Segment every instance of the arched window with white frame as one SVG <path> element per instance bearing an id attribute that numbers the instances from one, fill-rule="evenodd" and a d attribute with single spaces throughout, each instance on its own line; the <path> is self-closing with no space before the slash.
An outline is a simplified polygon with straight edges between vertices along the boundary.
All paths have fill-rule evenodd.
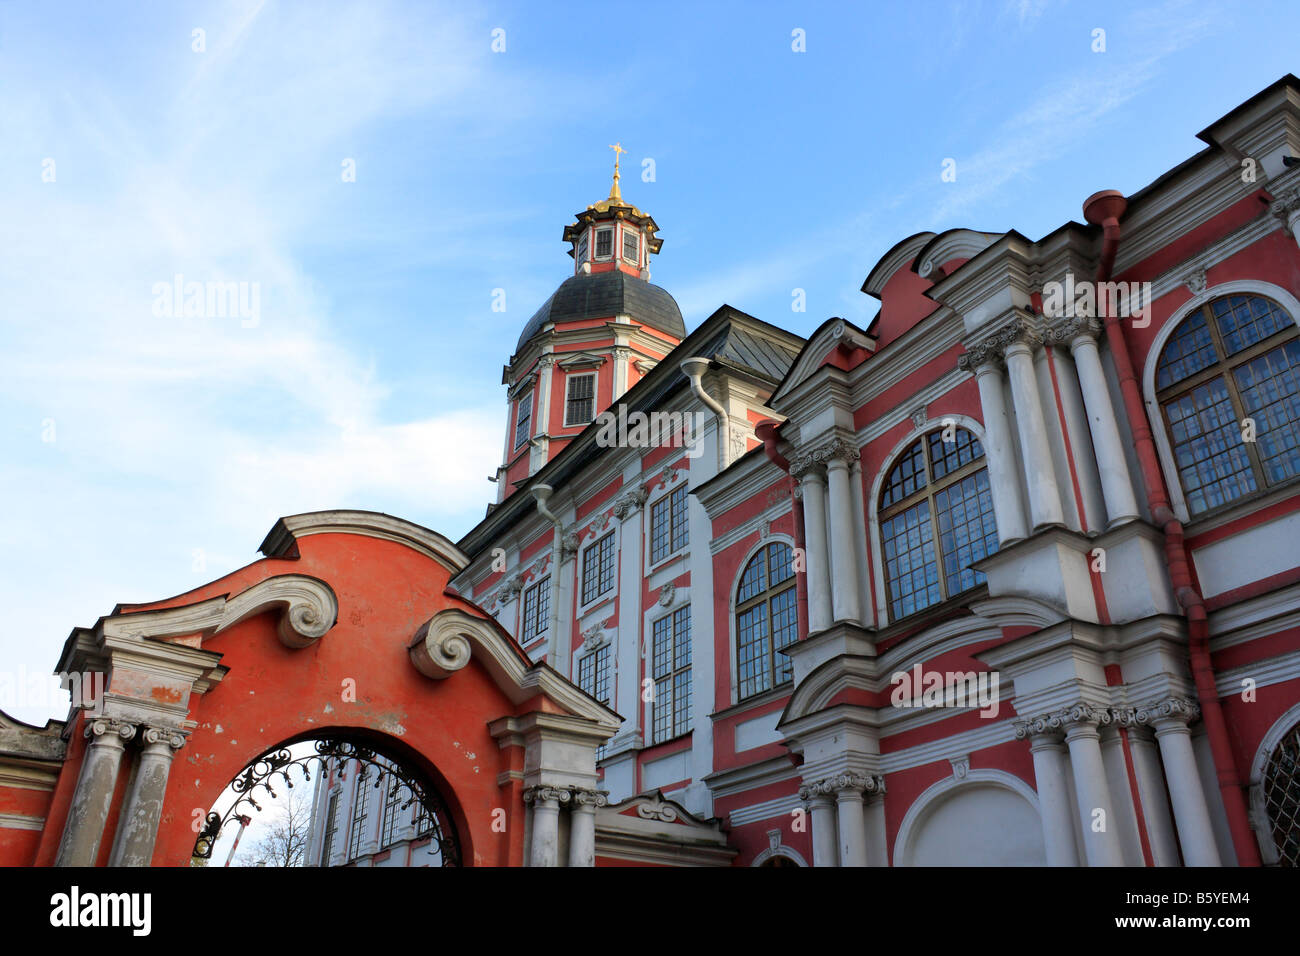
<path id="1" fill-rule="evenodd" d="M 1285 309 L 1274 300 L 1258 294 L 1240 293 L 1212 298 L 1182 320 L 1162 348 L 1155 370 L 1155 390 L 1171 452 L 1189 514 L 1193 519 L 1300 475 L 1300 443 L 1295 432 L 1300 425 L 1300 330 Z"/>
<path id="2" fill-rule="evenodd" d="M 998 539 L 984 451 L 978 439 L 964 428 L 949 426 L 920 435 L 900 453 L 883 483 L 880 494 L 878 516 L 886 588 L 891 620 L 897 620 L 946 600 L 983 582 L 985 577 L 970 565 L 997 551 Z"/>
<path id="3" fill-rule="evenodd" d="M 792 662 L 781 650 L 797 642 L 796 586 L 792 547 L 782 542 L 773 542 L 762 547 L 752 556 L 742 572 L 737 590 L 735 615 L 737 647 L 738 699 L 743 700 L 757 695 L 792 679 Z"/>

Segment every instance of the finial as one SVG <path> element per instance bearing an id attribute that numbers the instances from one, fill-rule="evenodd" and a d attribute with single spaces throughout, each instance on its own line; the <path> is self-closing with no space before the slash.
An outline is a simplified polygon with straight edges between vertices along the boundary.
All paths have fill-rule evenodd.
<path id="1" fill-rule="evenodd" d="M 621 145 L 621 142 L 609 146 L 615 153 L 615 165 L 612 185 L 609 200 L 615 202 L 622 203 L 622 199 L 619 186 L 619 181 L 620 177 L 619 166 L 620 155 L 627 152 Z"/>

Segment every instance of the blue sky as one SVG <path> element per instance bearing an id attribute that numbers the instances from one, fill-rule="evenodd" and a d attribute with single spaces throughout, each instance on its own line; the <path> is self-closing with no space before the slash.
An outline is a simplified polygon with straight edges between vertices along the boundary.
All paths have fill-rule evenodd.
<path id="1" fill-rule="evenodd" d="M 655 215 L 666 243 L 652 277 L 677 297 L 690 329 L 724 302 L 805 335 L 832 314 L 866 323 L 876 304 L 857 290 L 876 259 L 904 235 L 959 226 L 1041 235 L 1079 214 L 1083 198 L 1102 187 L 1131 193 L 1200 148 L 1195 132 L 1296 66 L 1293 3 L 926 2 L 581 4 L 0 3 L 0 176 L 5 184 L 0 217 L 0 491 L 8 507 L 0 528 L 0 707 L 30 721 L 61 714 L 61 700 L 18 688 L 32 674 L 48 674 L 69 631 L 127 603 L 180 593 L 249 562 L 277 516 L 338 506 L 390 511 L 458 538 L 484 513 L 505 427 L 500 371 L 524 322 L 570 271 L 559 233 L 574 213 L 608 193 L 612 141 L 626 146 L 624 197 Z M 259 320 L 155 315 L 154 285 L 184 279 L 257 283 Z M 792 289 L 806 290 L 807 312 L 791 312 Z M 944 159 L 956 160 L 956 182 L 940 181 Z M 792 51 L 793 30 L 804 30 L 807 52 Z M 491 311 L 496 288 L 505 290 L 506 312 Z M 1105 29 L 1105 52 L 1092 52 L 1095 28 Z M 356 182 L 343 182 L 341 167 L 354 159 Z M 505 30 L 505 51 L 491 50 L 496 28 Z M 654 159 L 654 182 L 641 179 L 644 159 Z"/>

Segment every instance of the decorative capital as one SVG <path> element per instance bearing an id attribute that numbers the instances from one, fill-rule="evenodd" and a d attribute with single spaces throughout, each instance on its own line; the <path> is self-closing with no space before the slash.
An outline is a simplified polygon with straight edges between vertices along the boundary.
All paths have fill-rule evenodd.
<path id="1" fill-rule="evenodd" d="M 564 805 L 568 804 L 572 798 L 572 791 L 568 788 L 545 785 L 539 785 L 524 789 L 522 796 L 525 804 L 542 803 L 549 802 Z"/>
<path id="2" fill-rule="evenodd" d="M 608 792 L 599 790 L 576 787 L 570 788 L 572 805 L 575 809 L 589 807 L 594 809 L 608 805 Z"/>
<path id="3" fill-rule="evenodd" d="M 151 745 L 160 744 L 165 745 L 173 751 L 181 749 L 186 741 L 186 735 L 180 731 L 172 728 L 161 728 L 149 727 L 143 732 L 142 739 L 145 744 Z"/>
<path id="4" fill-rule="evenodd" d="M 1071 346 L 1073 342 L 1082 337 L 1096 339 L 1101 331 L 1101 325 L 1095 318 L 1088 316 L 1073 316 L 1044 331 L 1042 339 L 1045 344 Z"/>
<path id="5" fill-rule="evenodd" d="M 1069 706 L 1053 712 L 1014 721 L 1016 739 L 1031 739 L 1037 737 L 1058 737 L 1072 728 L 1082 726 L 1104 726 L 1111 723 L 1114 718 L 1110 710 L 1084 701 L 1079 701 Z"/>
<path id="6" fill-rule="evenodd" d="M 137 731 L 136 725 L 121 719 L 105 717 L 101 717 L 89 722 L 84 729 L 84 737 L 89 738 L 94 738 L 118 736 L 124 741 L 134 738 Z"/>
<path id="7" fill-rule="evenodd" d="M 1024 322 L 1018 316 L 1014 321 L 973 343 L 966 346 L 966 351 L 958 358 L 958 367 L 965 371 L 974 371 L 986 365 L 998 366 L 1004 364 L 1006 350 L 1017 341 L 1026 340 L 1032 347 L 1036 342 L 1036 337 Z"/>
<path id="8" fill-rule="evenodd" d="M 1188 726 L 1200 716 L 1200 707 L 1196 701 L 1185 697 L 1172 696 L 1163 700 L 1136 709 L 1134 719 L 1137 724 L 1153 724 L 1173 721 Z"/>
<path id="9" fill-rule="evenodd" d="M 818 796 L 834 794 L 842 792 L 857 792 L 868 794 L 885 793 L 884 776 L 863 774 L 855 772 L 847 771 L 805 784 L 799 788 L 800 799 L 806 801 Z"/>
<path id="10" fill-rule="evenodd" d="M 1286 231 L 1292 231 L 1294 222 L 1300 215 L 1300 189 L 1293 188 L 1282 191 L 1270 206 L 1271 214 L 1282 221 Z"/>
<path id="11" fill-rule="evenodd" d="M 798 455 L 791 461 L 790 472 L 798 477 L 815 469 L 823 468 L 832 461 L 841 460 L 848 464 L 860 459 L 860 451 L 856 444 L 841 437 L 835 437 L 823 443 L 807 450 Z"/>

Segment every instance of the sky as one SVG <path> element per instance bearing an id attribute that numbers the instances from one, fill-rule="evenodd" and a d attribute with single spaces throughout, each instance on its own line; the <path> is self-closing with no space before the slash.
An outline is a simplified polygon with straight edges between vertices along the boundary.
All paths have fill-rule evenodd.
<path id="1" fill-rule="evenodd" d="M 912 0 L 898 3 L 611 3 L 39 2 L 0 0 L 0 601 L 0 709 L 29 723 L 66 715 L 67 700 L 49 678 L 68 633 L 125 604 L 180 594 L 248 563 L 278 516 L 336 507 L 391 512 L 457 539 L 484 516 L 507 422 L 501 371 L 526 320 L 572 270 L 560 233 L 576 212 L 608 195 L 614 142 L 624 145 L 622 193 L 659 222 L 664 249 L 651 265 L 654 282 L 673 292 L 691 329 L 724 303 L 804 335 L 835 314 L 865 326 L 877 304 L 858 289 L 881 254 L 912 232 L 960 227 L 1042 236 L 1080 214 L 1083 199 L 1104 187 L 1132 193 L 1202 148 L 1196 132 L 1299 65 L 1293 49 L 1300 17 L 1293 3 Z M 246 308 L 238 314 L 193 314 L 166 296 L 178 277 L 184 283 L 240 283 Z"/>

